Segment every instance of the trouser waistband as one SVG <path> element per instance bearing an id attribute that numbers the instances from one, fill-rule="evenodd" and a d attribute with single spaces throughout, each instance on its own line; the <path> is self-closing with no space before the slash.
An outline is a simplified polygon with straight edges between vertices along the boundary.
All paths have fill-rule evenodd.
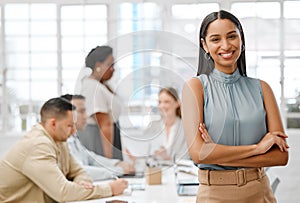
<path id="1" fill-rule="evenodd" d="M 198 172 L 198 177 L 200 184 L 211 185 L 233 185 L 242 186 L 253 180 L 258 180 L 265 176 L 265 172 L 263 168 L 256 168 L 246 169 L 242 168 L 244 169 L 232 170 L 201 170 L 201 168 Z"/>

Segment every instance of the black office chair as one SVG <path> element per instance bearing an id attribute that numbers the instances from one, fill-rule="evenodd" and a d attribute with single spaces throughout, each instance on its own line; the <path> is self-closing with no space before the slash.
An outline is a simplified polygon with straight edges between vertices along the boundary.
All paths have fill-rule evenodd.
<path id="1" fill-rule="evenodd" d="M 122 147 L 121 139 L 120 126 L 118 122 L 114 123 L 114 131 L 113 148 L 113 157 L 114 159 L 118 159 L 123 160 Z"/>

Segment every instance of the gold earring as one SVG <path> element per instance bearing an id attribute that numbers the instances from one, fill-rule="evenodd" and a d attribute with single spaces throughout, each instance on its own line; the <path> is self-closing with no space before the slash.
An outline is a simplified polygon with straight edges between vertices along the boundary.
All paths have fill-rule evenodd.
<path id="1" fill-rule="evenodd" d="M 101 72 L 101 67 L 96 67 L 96 72 L 99 73 Z"/>

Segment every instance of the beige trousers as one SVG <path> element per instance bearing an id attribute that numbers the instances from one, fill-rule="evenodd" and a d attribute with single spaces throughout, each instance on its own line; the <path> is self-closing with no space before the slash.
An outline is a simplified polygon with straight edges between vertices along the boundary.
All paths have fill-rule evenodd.
<path id="1" fill-rule="evenodd" d="M 276 203 L 276 200 L 270 186 L 269 180 L 266 175 L 259 180 L 253 180 L 242 186 L 232 185 L 208 185 L 200 184 L 199 187 L 197 197 L 197 203 Z"/>

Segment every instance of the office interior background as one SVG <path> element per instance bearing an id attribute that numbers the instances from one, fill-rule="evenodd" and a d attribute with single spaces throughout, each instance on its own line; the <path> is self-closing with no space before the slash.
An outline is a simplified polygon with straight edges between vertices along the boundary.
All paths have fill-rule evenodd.
<path id="1" fill-rule="evenodd" d="M 109 44 L 114 48 L 115 64 L 115 73 L 112 82 L 124 101 L 124 114 L 130 122 L 124 122 L 124 127 L 144 127 L 149 119 L 149 114 L 156 114 L 158 88 L 164 86 L 173 86 L 180 92 L 184 81 L 194 76 L 197 70 L 198 42 L 198 34 L 201 21 L 208 13 L 222 9 L 228 10 L 235 14 L 242 22 L 245 32 L 248 75 L 262 79 L 268 82 L 273 90 L 281 110 L 286 127 L 293 128 L 300 128 L 299 110 L 300 74 L 300 22 L 300 1 L 239 1 L 235 0 L 227 1 L 195 1 L 191 0 L 161 1 L 118 1 L 92 0 L 70 1 L 24 0 L 20 1 L 12 0 L 2 0 L 0 4 L 0 21 L 1 113 L 0 128 L 2 132 L 15 131 L 19 132 L 28 130 L 38 120 L 39 108 L 44 101 L 52 97 L 67 93 L 73 93 L 80 74 L 80 70 L 84 67 L 84 59 L 88 52 L 97 45 Z"/>
<path id="2" fill-rule="evenodd" d="M 291 133 L 290 140 L 299 141 L 300 121 L 300 1 L 270 0 L 259 1 L 233 0 L 168 0 L 164 1 L 154 0 L 72 0 L 0 0 L 0 103 L 1 107 L 0 124 L 1 136 L 9 134 L 21 134 L 30 129 L 32 125 L 39 120 L 39 111 L 42 104 L 48 99 L 62 94 L 75 92 L 83 70 L 85 57 L 91 49 L 99 45 L 109 44 L 114 48 L 115 64 L 115 72 L 111 82 L 121 97 L 124 105 L 121 126 L 125 129 L 140 129 L 145 127 L 151 118 L 158 115 L 157 107 L 157 95 L 160 87 L 173 86 L 180 92 L 184 81 L 194 76 L 197 70 L 199 41 L 198 36 L 201 21 L 208 13 L 222 9 L 230 11 L 239 18 L 243 25 L 246 41 L 246 55 L 248 76 L 262 79 L 269 83 L 273 90 L 280 109 L 285 127 Z M 278 187 L 287 191 L 286 197 L 282 196 L 282 201 L 294 191 L 300 191 L 298 186 L 289 184 L 288 188 Z M 295 171 L 293 167 L 290 171 L 290 181 Z M 291 165 L 299 166 L 297 158 Z M 292 151 L 291 157 L 296 156 L 296 151 Z M 285 173 L 282 168 L 278 171 Z"/>

